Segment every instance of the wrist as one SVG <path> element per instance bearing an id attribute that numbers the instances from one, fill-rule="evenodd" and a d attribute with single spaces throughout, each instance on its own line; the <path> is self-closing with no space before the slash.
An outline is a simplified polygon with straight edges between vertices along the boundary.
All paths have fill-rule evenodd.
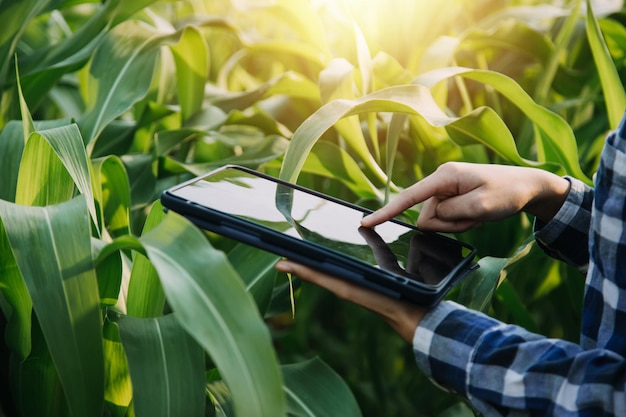
<path id="1" fill-rule="evenodd" d="M 408 303 L 400 302 L 393 310 L 393 312 L 388 312 L 388 314 L 382 313 L 381 314 L 396 333 L 400 334 L 400 337 L 409 343 L 412 343 L 413 337 L 416 329 L 428 310 Z"/>
<path id="2" fill-rule="evenodd" d="M 536 181 L 537 187 L 532 197 L 523 208 L 523 211 L 532 215 L 544 223 L 548 223 L 556 214 L 564 203 L 570 190 L 571 184 L 567 179 L 545 171 L 537 171 L 541 177 Z"/>

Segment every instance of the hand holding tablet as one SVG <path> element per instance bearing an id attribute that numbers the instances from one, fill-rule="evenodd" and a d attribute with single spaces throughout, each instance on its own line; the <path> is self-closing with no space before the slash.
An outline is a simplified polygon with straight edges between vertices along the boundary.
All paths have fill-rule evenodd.
<path id="1" fill-rule="evenodd" d="M 394 220 L 387 220 L 372 228 L 361 227 L 361 219 L 371 211 L 242 167 L 228 166 L 169 189 L 162 194 L 161 200 L 165 208 L 180 213 L 202 228 L 274 253 L 335 277 L 344 279 L 394 298 L 425 306 L 432 306 L 442 299 L 450 289 L 477 266 L 473 261 L 475 254 L 474 248 L 457 240 L 434 233 L 421 231 L 417 227 Z"/>

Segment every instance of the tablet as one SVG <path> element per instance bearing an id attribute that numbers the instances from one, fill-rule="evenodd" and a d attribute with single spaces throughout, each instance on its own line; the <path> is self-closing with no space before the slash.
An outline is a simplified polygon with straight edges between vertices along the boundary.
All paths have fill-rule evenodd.
<path id="1" fill-rule="evenodd" d="M 416 227 L 396 220 L 387 221 L 372 228 L 360 227 L 360 219 L 371 211 L 303 187 L 242 167 L 229 165 L 171 188 L 162 193 L 161 200 L 166 211 L 171 210 L 184 216 L 201 228 L 296 261 L 341 279 L 345 279 L 395 298 L 409 301 L 424 306 L 431 306 L 439 302 L 460 280 L 478 266 L 474 261 L 475 249 L 469 245 L 446 236 L 420 230 Z"/>

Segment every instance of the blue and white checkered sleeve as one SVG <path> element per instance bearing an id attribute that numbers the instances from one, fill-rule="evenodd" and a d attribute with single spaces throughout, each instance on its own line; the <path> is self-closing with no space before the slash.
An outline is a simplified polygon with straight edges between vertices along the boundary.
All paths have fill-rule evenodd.
<path id="1" fill-rule="evenodd" d="M 586 282 L 582 326 L 581 345 L 586 348 L 606 348 L 626 356 L 626 262 L 626 122 L 624 118 L 618 129 L 609 136 L 603 150 L 595 184 L 595 195 L 590 234 L 590 264 Z"/>
<path id="2" fill-rule="evenodd" d="M 440 304 L 428 313 L 416 330 L 413 341 L 414 351 L 418 364 L 425 374 L 440 386 L 467 398 L 475 409 L 485 416 L 626 416 L 626 359 L 612 351 L 602 349 L 586 350 L 576 344 L 544 337 L 527 331 L 517 326 L 508 325 L 482 314 L 448 301 Z"/>
<path id="3" fill-rule="evenodd" d="M 538 233 L 539 242 L 563 260 L 578 258 L 581 242 L 567 242 L 577 236 L 589 235 L 589 264 L 585 291 L 583 321 L 580 345 L 533 334 L 520 327 L 506 324 L 451 302 L 441 303 L 427 314 L 416 330 L 413 342 L 415 356 L 420 367 L 436 383 L 468 398 L 476 409 L 486 416 L 626 416 L 626 286 L 626 117 L 617 131 L 610 135 L 603 151 L 596 179 L 595 195 L 572 182 L 573 189 L 556 221 Z M 589 211 L 591 197 L 594 203 Z"/>

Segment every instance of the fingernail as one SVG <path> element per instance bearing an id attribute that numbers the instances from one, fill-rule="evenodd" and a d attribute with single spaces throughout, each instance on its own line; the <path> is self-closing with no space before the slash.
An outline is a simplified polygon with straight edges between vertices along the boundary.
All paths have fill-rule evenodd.
<path id="1" fill-rule="evenodd" d="M 361 224 L 363 225 L 364 223 L 367 224 L 373 215 L 373 213 L 372 213 L 365 216 L 361 219 Z"/>

